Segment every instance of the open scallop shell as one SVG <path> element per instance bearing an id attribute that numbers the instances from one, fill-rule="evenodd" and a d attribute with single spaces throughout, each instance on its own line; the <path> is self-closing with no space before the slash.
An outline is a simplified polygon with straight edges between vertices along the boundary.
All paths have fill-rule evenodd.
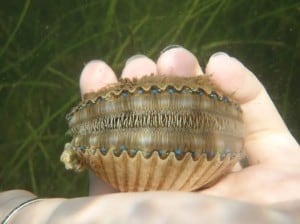
<path id="1" fill-rule="evenodd" d="M 118 83 L 94 93 L 86 95 L 83 101 L 68 114 L 67 118 L 70 128 L 69 132 L 73 137 L 71 143 L 67 143 L 61 158 L 67 169 L 73 169 L 77 171 L 89 168 L 100 178 L 121 191 L 177 190 L 190 191 L 209 186 L 217 181 L 220 177 L 228 172 L 241 157 L 243 145 L 242 114 L 240 107 L 229 99 L 213 89 L 207 77 L 200 76 L 187 78 L 160 76 L 147 76 L 138 80 L 122 80 Z"/>

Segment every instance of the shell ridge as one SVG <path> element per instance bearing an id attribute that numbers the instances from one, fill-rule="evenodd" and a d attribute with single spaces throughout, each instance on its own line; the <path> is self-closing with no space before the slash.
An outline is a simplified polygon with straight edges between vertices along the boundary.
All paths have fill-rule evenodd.
<path id="1" fill-rule="evenodd" d="M 153 178 L 154 174 L 155 167 L 158 161 L 158 157 L 159 158 L 157 151 L 153 152 L 151 157 L 150 158 L 152 159 L 146 159 L 149 161 L 150 165 L 149 170 L 148 169 L 149 174 L 145 185 L 145 190 L 147 190 L 147 191 L 151 189 L 152 184 L 151 182 Z"/>
<path id="2" fill-rule="evenodd" d="M 221 159 L 221 155 L 219 152 L 214 158 L 210 164 L 206 158 L 205 161 L 207 164 L 205 171 L 201 177 L 202 178 L 197 177 L 196 176 L 192 182 L 191 183 L 191 187 L 192 185 L 194 190 L 198 189 L 199 184 L 197 183 L 201 181 L 201 185 L 204 185 L 208 183 L 209 181 L 210 175 L 222 165 L 222 163 L 225 163 L 226 165 L 230 164 L 230 160 L 228 155 L 223 159 Z M 220 178 L 220 176 L 215 177 L 218 178 Z"/>
<path id="3" fill-rule="evenodd" d="M 136 173 L 133 183 L 133 190 L 137 191 L 139 190 L 137 186 L 138 186 L 140 173 L 141 173 L 140 171 L 140 167 L 142 167 L 141 164 L 142 164 L 141 161 L 141 157 L 142 155 L 140 151 L 136 154 L 135 159 L 136 157 L 136 164 L 135 162 L 136 169 Z"/>
<path id="4" fill-rule="evenodd" d="M 203 163 L 207 162 L 206 161 L 206 157 L 202 155 L 201 154 L 199 161 L 198 159 L 198 163 L 194 166 L 188 168 L 192 170 L 186 178 L 186 181 L 179 186 L 178 189 L 183 190 L 188 189 L 190 185 L 190 181 L 189 181 L 192 177 L 196 175 L 200 177 L 202 176 L 205 171 L 203 168 Z M 189 166 L 189 164 L 186 165 Z M 198 171 L 201 170 L 201 172 Z"/>
<path id="5" fill-rule="evenodd" d="M 104 181 L 104 182 L 109 183 L 108 172 L 107 173 L 106 169 L 107 165 L 106 167 L 104 160 L 106 156 L 103 156 L 98 152 L 97 158 L 99 159 L 99 168 L 100 168 L 99 170 L 97 169 L 99 171 L 97 172 L 102 174 L 101 177 Z"/>
<path id="6" fill-rule="evenodd" d="M 235 163 L 239 160 L 238 157 L 233 159 L 230 159 L 230 155 L 226 155 L 226 157 L 224 163 L 221 163 L 217 170 L 216 170 L 214 174 L 217 176 L 217 180 L 223 176 L 223 175 L 227 173 L 227 171 L 231 169 Z M 211 175 L 206 181 L 208 183 L 213 183 L 213 179 Z M 192 188 L 197 188 L 197 184 L 196 184 L 192 186 L 194 187 Z"/>
<path id="7" fill-rule="evenodd" d="M 172 181 L 169 184 L 168 189 L 172 189 L 180 180 L 181 182 L 183 181 L 179 178 L 184 174 L 181 171 L 186 169 L 186 167 L 189 163 L 190 161 L 193 164 L 195 164 L 195 161 L 192 160 L 191 155 L 190 153 L 188 157 L 187 154 L 186 154 L 182 160 L 180 162 L 180 169 L 177 169 Z M 174 154 L 174 157 L 172 159 L 172 163 L 178 164 L 178 160 L 176 158 Z"/>
<path id="8" fill-rule="evenodd" d="M 114 162 L 114 159 L 113 150 L 109 150 L 106 155 L 106 159 L 108 160 L 105 160 L 106 164 L 105 162 L 106 169 L 105 169 L 107 173 L 107 177 L 109 178 L 109 183 L 116 189 L 118 189 L 118 184 L 116 174 Z"/>

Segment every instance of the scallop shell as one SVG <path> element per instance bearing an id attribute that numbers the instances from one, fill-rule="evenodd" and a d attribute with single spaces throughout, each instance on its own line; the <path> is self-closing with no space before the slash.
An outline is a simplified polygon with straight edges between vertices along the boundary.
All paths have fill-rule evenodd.
<path id="1" fill-rule="evenodd" d="M 242 113 L 240 107 L 226 96 L 222 96 L 210 82 L 208 76 L 185 77 L 155 76 L 146 76 L 140 79 L 130 80 L 124 79 L 97 92 L 85 95 L 83 101 L 68 114 L 69 132 L 73 138 L 71 142 L 66 144 L 61 159 L 65 164 L 66 168 L 80 171 L 89 168 L 100 178 L 121 191 L 177 190 L 191 191 L 206 187 L 214 183 L 231 169 L 242 156 L 243 140 Z"/>

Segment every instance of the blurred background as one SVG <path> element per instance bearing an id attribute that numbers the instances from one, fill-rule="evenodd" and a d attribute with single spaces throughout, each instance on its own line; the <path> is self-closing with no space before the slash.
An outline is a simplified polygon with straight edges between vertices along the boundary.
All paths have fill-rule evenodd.
<path id="1" fill-rule="evenodd" d="M 101 59 L 108 62 L 119 75 L 127 58 L 134 54 L 140 53 L 145 54 L 156 60 L 163 48 L 171 44 L 179 44 L 191 50 L 198 58 L 204 68 L 211 54 L 217 51 L 224 51 L 239 59 L 258 76 L 269 92 L 277 107 L 296 139 L 300 139 L 299 81 L 300 43 L 300 4 L 298 0 L 239 0 L 187 0 L 161 1 L 157 0 L 145 1 L 98 0 L 50 1 L 27 0 L 21 1 L 0 1 L 0 181 L 0 191 L 18 188 L 29 190 L 42 197 L 55 196 L 71 197 L 87 195 L 88 189 L 88 172 L 77 174 L 65 170 L 63 165 L 59 160 L 64 144 L 71 139 L 65 135 L 67 128 L 66 113 L 80 100 L 78 82 L 80 73 L 85 63 L 92 59 Z"/>

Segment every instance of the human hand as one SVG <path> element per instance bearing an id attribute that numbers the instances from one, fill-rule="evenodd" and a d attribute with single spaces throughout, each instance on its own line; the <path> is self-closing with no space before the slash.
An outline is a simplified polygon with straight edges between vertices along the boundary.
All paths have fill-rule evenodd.
<path id="1" fill-rule="evenodd" d="M 218 54 L 211 57 L 206 68 L 206 74 L 212 74 L 211 78 L 224 94 L 229 95 L 241 105 L 246 129 L 245 142 L 245 148 L 250 166 L 241 170 L 235 170 L 210 188 L 195 193 L 185 192 L 167 192 L 111 193 L 116 191 L 91 174 L 90 194 L 94 196 L 80 198 L 66 199 L 57 198 L 41 200 L 19 211 L 12 219 L 12 223 L 22 223 L 26 222 L 35 223 L 172 223 L 251 223 L 255 222 L 266 223 L 293 223 L 293 220 L 299 220 L 300 196 L 298 192 L 300 173 L 298 169 L 300 162 L 299 145 L 291 135 L 285 125 L 262 85 L 249 70 L 244 67 L 239 61 L 224 54 Z M 133 78 L 152 73 L 156 74 L 179 75 L 197 75 L 203 73 L 196 58 L 188 51 L 182 48 L 172 48 L 162 54 L 156 63 L 146 57 L 132 57 L 126 64 L 121 77 Z M 81 95 L 97 90 L 111 83 L 117 82 L 117 78 L 111 68 L 102 61 L 92 61 L 85 66 L 80 79 Z M 27 192 L 13 191 L 0 194 L 0 208 L 8 211 L 17 203 L 11 199 L 15 197 L 22 201 L 22 194 L 29 198 L 34 197 Z M 5 215 L 0 213 L 0 220 Z M 253 202 L 247 203 L 241 201 Z"/>
<path id="2" fill-rule="evenodd" d="M 241 64 L 238 60 L 223 53 L 211 56 L 206 68 L 206 74 L 212 74 L 211 79 L 224 94 L 228 95 L 241 105 L 245 127 L 245 149 L 249 162 L 250 166 L 244 169 L 230 173 L 213 186 L 205 190 L 200 191 L 201 194 L 213 195 L 223 197 L 262 204 L 279 202 L 289 200 L 300 199 L 300 194 L 297 189 L 300 187 L 300 172 L 298 168 L 300 164 L 300 153 L 299 146 L 288 130 L 263 86 L 251 72 Z M 144 75 L 154 74 L 177 75 L 184 75 L 195 76 L 203 73 L 196 58 L 193 54 L 181 47 L 169 49 L 162 54 L 156 63 L 146 57 L 141 55 L 130 58 L 123 69 L 121 77 L 126 78 L 140 77 Z M 81 94 L 83 95 L 91 91 L 95 91 L 111 83 L 117 82 L 117 78 L 111 68 L 102 61 L 92 61 L 86 65 L 81 75 L 80 82 Z M 96 178 L 92 173 L 91 175 L 90 191 L 91 195 L 101 194 L 115 192 L 112 188 Z"/>

